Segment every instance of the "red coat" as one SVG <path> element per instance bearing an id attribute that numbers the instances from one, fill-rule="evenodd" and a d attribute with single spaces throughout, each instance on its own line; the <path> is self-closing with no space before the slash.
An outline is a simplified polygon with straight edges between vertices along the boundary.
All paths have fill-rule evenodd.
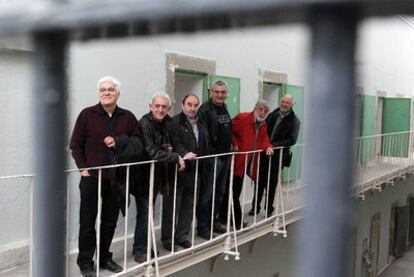
<path id="1" fill-rule="evenodd" d="M 266 150 L 267 148 L 272 146 L 267 135 L 267 126 L 265 122 L 261 123 L 258 130 L 256 138 L 256 126 L 254 112 L 244 112 L 236 115 L 232 120 L 232 144 L 238 147 L 238 152 L 257 150 Z M 242 177 L 244 173 L 246 154 L 236 154 L 234 164 L 234 175 Z M 258 154 L 255 153 L 251 172 L 249 174 L 249 162 L 247 165 L 246 174 L 254 180 L 256 180 L 257 166 L 257 160 Z M 248 161 L 251 159 L 253 154 L 248 154 Z M 255 137 L 256 139 L 256 147 L 255 146 Z M 265 156 L 265 153 L 260 154 Z"/>

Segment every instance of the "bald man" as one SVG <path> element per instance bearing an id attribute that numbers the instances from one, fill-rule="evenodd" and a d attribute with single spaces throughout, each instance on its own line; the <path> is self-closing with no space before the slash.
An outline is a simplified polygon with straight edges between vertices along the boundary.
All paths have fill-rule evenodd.
<path id="1" fill-rule="evenodd" d="M 295 114 L 292 108 L 294 101 L 293 97 L 290 95 L 284 95 L 280 101 L 279 107 L 269 114 L 266 119 L 268 136 L 273 147 L 283 147 L 283 155 L 281 168 L 290 166 L 291 158 L 290 146 L 294 145 L 296 143 L 300 126 L 300 121 Z M 279 170 L 279 162 L 280 150 L 277 150 L 273 156 L 269 158 L 267 155 L 261 155 L 260 161 L 259 178 L 257 196 L 257 202 L 254 196 L 249 216 L 260 212 L 262 199 L 264 192 L 267 188 L 268 180 L 269 182 L 269 190 L 267 194 L 267 202 L 264 206 L 268 217 L 272 215 L 274 210 L 273 205 Z M 268 177 L 269 163 L 270 158 L 271 162 L 270 177 Z"/>

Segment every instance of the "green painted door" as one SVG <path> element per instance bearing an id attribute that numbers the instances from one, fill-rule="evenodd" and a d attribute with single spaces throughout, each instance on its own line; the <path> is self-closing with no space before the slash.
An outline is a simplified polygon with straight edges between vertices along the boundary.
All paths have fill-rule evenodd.
<path id="1" fill-rule="evenodd" d="M 205 95 L 208 95 L 208 74 L 204 73 L 196 72 L 183 71 L 177 70 L 176 72 L 175 70 L 175 75 L 178 76 L 194 78 L 198 78 L 202 79 L 203 83 L 203 92 L 202 90 L 203 100 Z"/>
<path id="2" fill-rule="evenodd" d="M 294 100 L 293 110 L 301 122 L 300 129 L 296 145 L 302 144 L 304 117 L 304 88 L 300 86 L 286 84 L 282 86 L 282 92 L 280 97 L 287 94 L 292 95 Z M 301 179 L 301 163 L 303 155 L 303 147 L 299 146 L 294 146 L 291 148 L 292 152 L 292 162 L 290 167 L 283 170 L 282 180 L 285 182 L 289 180 Z"/>
<path id="3" fill-rule="evenodd" d="M 384 98 L 383 112 L 382 121 L 382 133 L 385 134 L 400 132 L 406 132 L 410 130 L 411 99 L 403 98 Z M 381 152 L 383 156 L 404 157 L 408 157 L 409 135 L 408 133 L 405 134 L 399 134 L 384 136 L 382 139 L 382 147 Z"/>
<path id="4" fill-rule="evenodd" d="M 356 142 L 357 154 L 357 158 L 359 162 L 364 163 L 375 159 L 376 151 L 376 139 L 372 137 L 370 138 L 364 138 L 362 137 L 372 136 L 376 134 L 376 124 L 377 102 L 377 97 L 368 95 L 361 95 L 361 110 L 359 115 L 360 117 L 360 137 Z"/>
<path id="5" fill-rule="evenodd" d="M 216 81 L 221 80 L 225 81 L 228 85 L 229 86 L 228 97 L 226 101 L 226 104 L 229 110 L 230 115 L 232 118 L 240 112 L 240 78 L 230 77 L 229 76 L 211 75 L 210 78 L 210 86 Z M 206 93 L 203 98 L 205 102 L 208 98 L 210 96 Z"/>

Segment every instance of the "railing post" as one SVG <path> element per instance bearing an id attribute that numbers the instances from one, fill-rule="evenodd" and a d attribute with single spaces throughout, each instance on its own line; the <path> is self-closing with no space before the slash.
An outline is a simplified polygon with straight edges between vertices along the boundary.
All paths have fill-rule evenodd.
<path id="1" fill-rule="evenodd" d="M 310 77 L 310 89 L 305 106 L 306 115 L 305 138 L 306 143 L 305 154 L 305 182 L 306 186 L 305 215 L 304 224 L 302 225 L 301 240 L 299 271 L 295 276 L 323 277 L 340 276 L 350 276 L 352 254 L 350 250 L 353 243 L 347 239 L 352 238 L 353 218 L 353 206 L 351 188 L 354 180 L 353 167 L 354 99 L 354 49 L 357 20 L 355 10 L 352 6 L 332 6 L 328 7 L 317 7 L 309 13 L 312 35 L 312 49 L 309 67 Z"/>
<path id="2" fill-rule="evenodd" d="M 66 204 L 67 200 L 66 191 L 66 184 L 64 171 L 66 162 L 65 148 L 67 124 L 67 115 L 66 108 L 67 94 L 66 59 L 67 35 L 65 31 L 51 31 L 33 34 L 33 42 L 35 50 L 34 63 L 34 73 L 35 89 L 34 93 L 35 143 L 36 184 L 33 191 L 33 202 L 34 206 L 33 217 L 33 275 L 39 277 L 66 276 Z"/>

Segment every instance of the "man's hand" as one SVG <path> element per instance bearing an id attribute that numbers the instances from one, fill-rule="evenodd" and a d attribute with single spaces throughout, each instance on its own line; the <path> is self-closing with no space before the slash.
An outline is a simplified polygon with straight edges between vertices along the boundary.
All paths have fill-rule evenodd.
<path id="1" fill-rule="evenodd" d="M 232 145 L 232 151 L 235 152 L 239 151 L 239 149 L 237 145 Z"/>
<path id="2" fill-rule="evenodd" d="M 113 137 L 109 136 L 107 136 L 106 138 L 105 136 L 104 142 L 108 148 L 112 148 L 111 147 L 115 148 L 115 141 Z"/>
<path id="3" fill-rule="evenodd" d="M 266 155 L 268 156 L 272 156 L 274 153 L 273 149 L 274 148 L 270 147 L 266 149 Z"/>
<path id="4" fill-rule="evenodd" d="M 192 152 L 189 152 L 185 154 L 183 158 L 184 159 L 191 160 L 195 160 L 197 156 L 198 155 Z"/>
<path id="5" fill-rule="evenodd" d="M 178 164 L 179 166 L 178 171 L 183 171 L 185 168 L 185 162 L 183 158 L 179 156 Z"/>
<path id="6" fill-rule="evenodd" d="M 86 177 L 91 176 L 88 170 L 85 170 L 81 171 L 81 176 Z"/>

